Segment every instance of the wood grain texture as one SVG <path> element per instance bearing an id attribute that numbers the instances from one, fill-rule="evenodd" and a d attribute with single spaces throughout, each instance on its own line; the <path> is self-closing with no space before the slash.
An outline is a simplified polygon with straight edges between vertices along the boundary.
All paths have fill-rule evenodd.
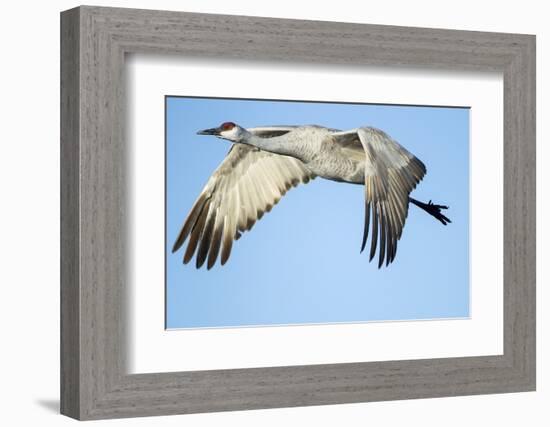
<path id="1" fill-rule="evenodd" d="M 535 390 L 535 37 L 526 35 L 383 26 L 111 8 L 82 7 L 62 13 L 61 115 L 62 261 L 61 397 L 62 413 L 78 419 L 94 419 L 312 405 Z M 131 277 L 126 255 L 130 239 L 126 225 L 127 185 L 126 143 L 124 136 L 125 103 L 124 55 L 128 53 L 173 54 L 189 57 L 235 58 L 241 60 L 285 61 L 298 65 L 315 63 L 330 66 L 360 67 L 364 65 L 384 65 L 455 70 L 501 71 L 504 76 L 504 355 L 495 356 L 301 366 L 129 375 L 126 370 L 126 290 Z"/>
<path id="2" fill-rule="evenodd" d="M 60 380 L 61 392 L 61 412 L 73 417 L 78 417 L 80 413 L 80 385 L 79 376 L 80 370 L 79 321 L 80 317 L 79 260 L 79 160 L 79 99 L 80 91 L 78 75 L 80 66 L 79 61 L 79 15 L 78 10 L 67 11 L 61 22 L 61 100 L 61 131 L 60 162 L 62 166 L 61 177 L 61 204 L 60 208 L 61 250 L 61 293 L 60 297 L 61 319 L 60 353 L 61 357 L 61 376 Z"/>

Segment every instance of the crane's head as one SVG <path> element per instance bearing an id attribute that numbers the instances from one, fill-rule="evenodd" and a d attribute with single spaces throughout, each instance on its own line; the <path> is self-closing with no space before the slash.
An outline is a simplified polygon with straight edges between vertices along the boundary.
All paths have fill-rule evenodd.
<path id="1" fill-rule="evenodd" d="M 247 131 L 238 125 L 232 122 L 223 122 L 219 127 L 202 130 L 197 132 L 198 135 L 212 135 L 235 142 L 240 141 Z"/>

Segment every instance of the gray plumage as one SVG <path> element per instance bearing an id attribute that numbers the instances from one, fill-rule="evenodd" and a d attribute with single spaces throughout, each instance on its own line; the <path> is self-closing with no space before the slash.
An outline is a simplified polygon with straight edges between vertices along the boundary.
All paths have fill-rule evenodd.
<path id="1" fill-rule="evenodd" d="M 365 127 L 344 131 L 314 125 L 306 126 L 272 126 L 245 129 L 231 122 L 227 122 L 216 128 L 199 131 L 203 135 L 214 135 L 234 143 L 223 161 L 211 176 L 191 209 L 173 246 L 174 253 L 188 240 L 182 261 L 187 264 L 196 254 L 196 265 L 198 269 L 206 262 L 209 270 L 220 256 L 222 265 L 227 262 L 234 242 L 278 202 L 289 189 L 318 177 L 341 182 L 365 185 L 365 219 L 361 252 L 365 247 L 371 233 L 370 260 L 379 252 L 378 266 L 387 265 L 395 259 L 397 247 L 408 214 L 409 194 L 424 177 L 427 170 L 421 161 L 381 130 L 371 127 Z M 410 200 L 445 224 L 450 221 L 439 212 L 447 207 Z"/>

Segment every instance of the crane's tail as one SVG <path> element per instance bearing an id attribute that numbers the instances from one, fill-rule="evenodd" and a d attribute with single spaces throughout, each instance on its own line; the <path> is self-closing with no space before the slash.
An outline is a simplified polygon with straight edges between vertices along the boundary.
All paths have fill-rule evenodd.
<path id="1" fill-rule="evenodd" d="M 410 197 L 409 196 L 409 201 L 415 205 L 422 209 L 434 217 L 438 220 L 444 225 L 452 222 L 451 220 L 441 213 L 441 210 L 448 209 L 448 206 L 433 204 L 431 200 L 426 204 Z"/>

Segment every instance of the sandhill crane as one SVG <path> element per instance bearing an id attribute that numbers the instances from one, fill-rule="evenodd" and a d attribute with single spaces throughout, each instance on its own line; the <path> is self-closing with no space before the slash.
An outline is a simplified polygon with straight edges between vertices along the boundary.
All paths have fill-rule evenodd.
<path id="1" fill-rule="evenodd" d="M 289 189 L 318 177 L 340 182 L 365 185 L 365 217 L 361 253 L 365 248 L 371 223 L 370 261 L 374 257 L 379 242 L 379 269 L 386 260 L 386 266 L 393 261 L 407 216 L 409 202 L 421 208 L 445 225 L 451 221 L 440 212 L 448 206 L 423 203 L 408 196 L 427 172 L 424 164 L 384 132 L 371 126 L 345 131 L 315 125 L 301 126 L 271 126 L 246 129 L 232 122 L 225 122 L 218 127 L 199 131 L 197 135 L 212 135 L 234 142 L 225 158 L 209 179 L 191 209 L 173 246 L 172 252 L 176 251 L 189 239 L 183 258 L 183 263 L 188 263 L 196 253 L 196 267 L 200 268 L 207 259 L 207 269 L 213 268 L 221 249 L 221 265 L 226 264 L 234 242 L 281 199 Z"/>

